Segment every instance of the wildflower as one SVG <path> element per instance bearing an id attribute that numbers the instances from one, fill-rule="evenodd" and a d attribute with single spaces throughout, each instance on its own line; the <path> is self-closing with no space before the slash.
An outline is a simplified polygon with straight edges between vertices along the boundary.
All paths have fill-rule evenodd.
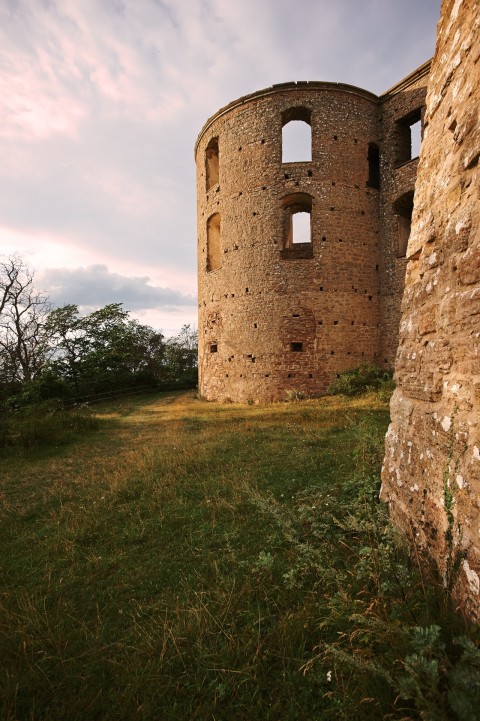
<path id="1" fill-rule="evenodd" d="M 330 669 L 327 673 L 327 681 L 330 682 L 332 681 L 332 672 Z"/>

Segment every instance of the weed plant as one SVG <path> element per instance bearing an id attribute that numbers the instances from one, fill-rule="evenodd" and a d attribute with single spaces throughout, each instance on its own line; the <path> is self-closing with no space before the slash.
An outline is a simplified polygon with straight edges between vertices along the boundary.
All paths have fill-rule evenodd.
<path id="1" fill-rule="evenodd" d="M 153 399 L 126 399 L 96 407 L 102 421 L 100 432 L 48 456 L 9 457 L 2 466 L 0 492 L 0 542 L 2 546 L 0 612 L 1 719 L 6 721 L 115 720 L 195 721 L 418 720 L 473 721 L 480 699 L 480 665 L 476 631 L 456 615 L 433 570 L 410 553 L 389 522 L 385 507 L 378 502 L 378 477 L 388 416 L 386 404 L 373 394 L 349 400 L 338 397 L 262 406 L 205 404 L 186 394 L 172 394 Z"/>
<path id="2" fill-rule="evenodd" d="M 394 388 L 393 379 L 393 372 L 389 369 L 383 369 L 375 365 L 366 363 L 340 373 L 336 379 L 329 387 L 327 392 L 331 395 L 338 395 L 355 396 L 370 391 L 376 390 L 384 400 L 388 400 Z"/>

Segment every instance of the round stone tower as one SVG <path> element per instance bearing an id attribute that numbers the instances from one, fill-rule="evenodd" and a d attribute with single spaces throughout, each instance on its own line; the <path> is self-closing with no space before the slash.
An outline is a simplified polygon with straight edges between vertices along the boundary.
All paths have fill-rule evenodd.
<path id="1" fill-rule="evenodd" d="M 205 399 L 222 401 L 281 400 L 296 392 L 309 396 L 322 393 L 338 372 L 364 362 L 377 360 L 379 349 L 379 203 L 378 98 L 367 91 L 347 85 L 318 82 L 284 83 L 239 99 L 216 113 L 202 128 L 195 147 L 197 174 L 199 310 L 199 392 Z M 286 134 L 289 127 L 306 127 L 311 147 L 308 159 L 297 160 L 285 157 Z"/>

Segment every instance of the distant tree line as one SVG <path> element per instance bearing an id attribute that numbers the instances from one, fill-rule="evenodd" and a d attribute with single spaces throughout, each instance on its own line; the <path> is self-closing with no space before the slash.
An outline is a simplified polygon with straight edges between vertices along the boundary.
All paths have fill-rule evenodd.
<path id="1" fill-rule="evenodd" d="M 161 332 L 130 318 L 129 311 L 124 310 L 121 303 L 112 303 L 87 315 L 82 315 L 76 305 L 71 304 L 56 308 L 52 307 L 46 295 L 35 289 L 33 272 L 20 256 L 12 256 L 0 261 L 0 401 L 13 405 L 22 405 L 56 398 L 66 402 L 91 398 L 99 394 L 147 388 L 167 389 L 195 387 L 197 380 L 197 333 L 189 325 L 185 325 L 177 336 L 167 339 Z"/>

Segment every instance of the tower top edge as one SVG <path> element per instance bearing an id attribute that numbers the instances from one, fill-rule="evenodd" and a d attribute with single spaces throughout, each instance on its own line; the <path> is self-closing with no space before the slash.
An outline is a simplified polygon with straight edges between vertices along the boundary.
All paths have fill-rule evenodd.
<path id="1" fill-rule="evenodd" d="M 380 102 L 384 102 L 396 94 L 406 89 L 424 77 L 428 76 L 431 69 L 432 59 L 429 59 L 424 63 L 390 88 L 379 96 Z"/>
<path id="2" fill-rule="evenodd" d="M 194 150 L 195 156 L 199 144 L 203 136 L 210 126 L 217 120 L 224 115 L 237 108 L 257 100 L 267 97 L 286 92 L 290 93 L 310 91 L 315 92 L 333 92 L 353 94 L 367 99 L 377 104 L 380 98 L 373 93 L 362 88 L 347 84 L 341 83 L 322 81 L 292 81 L 273 85 L 240 97 L 221 108 L 206 121 L 199 134 L 195 143 Z"/>
<path id="3" fill-rule="evenodd" d="M 382 103 L 410 86 L 429 74 L 431 67 L 432 59 L 429 59 L 393 86 L 379 96 L 365 89 L 349 84 L 324 81 L 293 81 L 277 84 L 240 97 L 222 107 L 205 122 L 195 142 L 194 151 L 195 156 L 201 139 L 212 124 L 221 117 L 234 109 L 256 100 L 285 92 L 291 93 L 309 91 L 316 92 L 334 92 L 351 94 L 359 96 L 378 104 Z"/>

